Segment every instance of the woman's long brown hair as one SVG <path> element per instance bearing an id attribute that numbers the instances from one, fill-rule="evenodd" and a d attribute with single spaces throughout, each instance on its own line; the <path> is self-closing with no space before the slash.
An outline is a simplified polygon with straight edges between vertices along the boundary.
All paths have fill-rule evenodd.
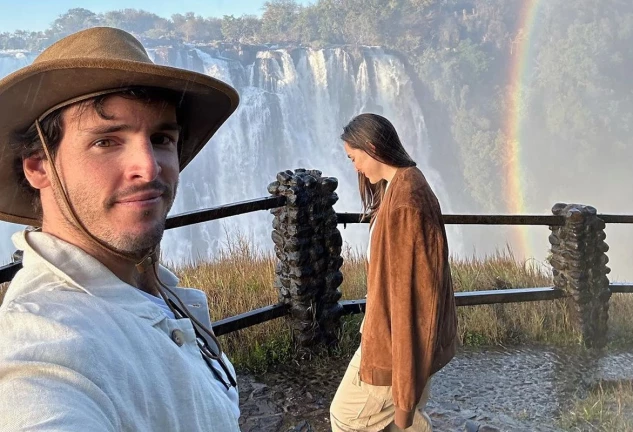
<path id="1" fill-rule="evenodd" d="M 361 150 L 377 161 L 393 167 L 407 167 L 416 166 L 416 164 L 404 148 L 394 127 L 390 121 L 380 115 L 368 113 L 355 116 L 344 128 L 340 138 L 352 148 Z M 382 180 L 373 185 L 363 173 L 358 173 L 359 188 L 363 209 L 363 213 L 373 219 L 381 204 L 387 185 L 386 180 Z"/>

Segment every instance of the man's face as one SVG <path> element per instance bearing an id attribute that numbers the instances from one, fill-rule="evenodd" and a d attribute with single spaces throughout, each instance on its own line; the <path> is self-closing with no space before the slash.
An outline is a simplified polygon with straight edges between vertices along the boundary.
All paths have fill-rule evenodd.
<path id="1" fill-rule="evenodd" d="M 77 216 L 90 233 L 121 252 L 141 254 L 159 243 L 163 235 L 165 219 L 175 197 L 179 174 L 177 146 L 179 135 L 175 108 L 163 103 L 152 103 L 115 96 L 106 99 L 103 105 L 104 118 L 98 114 L 90 102 L 83 110 L 78 106 L 71 107 L 63 115 L 64 134 L 55 159 L 58 173 Z M 61 196 L 55 196 L 56 211 L 69 223 L 68 213 L 63 209 Z M 44 207 L 44 224 L 46 224 L 48 208 Z M 53 188 L 54 196 L 59 194 Z M 75 235 L 80 235 L 75 229 Z"/>

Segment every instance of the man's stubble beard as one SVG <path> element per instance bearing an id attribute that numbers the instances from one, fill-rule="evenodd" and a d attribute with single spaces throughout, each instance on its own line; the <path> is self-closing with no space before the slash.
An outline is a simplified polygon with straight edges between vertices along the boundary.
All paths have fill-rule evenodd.
<path id="1" fill-rule="evenodd" d="M 72 193 L 67 193 L 76 217 L 84 226 L 90 234 L 117 252 L 134 258 L 141 259 L 160 244 L 164 233 L 166 217 L 174 203 L 178 185 L 177 181 L 172 190 L 168 187 L 164 194 L 167 196 L 164 214 L 154 223 L 153 227 L 142 235 L 127 234 L 115 231 L 112 226 L 99 224 L 100 215 L 90 203 L 89 195 L 92 195 L 86 190 L 79 191 Z M 74 231 L 80 236 L 85 238 L 85 235 L 72 219 L 63 203 L 61 192 L 53 188 L 57 204 L 61 208 L 66 226 Z M 110 204 L 100 204 L 99 208 L 104 210 L 102 215 L 114 206 Z M 150 217 L 151 211 L 146 211 L 144 217 Z"/>

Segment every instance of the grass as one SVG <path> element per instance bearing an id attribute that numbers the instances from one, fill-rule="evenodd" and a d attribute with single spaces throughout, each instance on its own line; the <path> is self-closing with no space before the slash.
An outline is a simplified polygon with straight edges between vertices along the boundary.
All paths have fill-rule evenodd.
<path id="1" fill-rule="evenodd" d="M 275 275 L 276 258 L 270 253 L 263 253 L 253 247 L 244 237 L 238 236 L 235 240 L 227 243 L 212 261 L 196 263 L 178 267 L 175 271 L 181 279 L 180 285 L 200 288 L 206 291 L 212 318 L 214 321 L 278 302 L 278 294 L 272 285 Z M 284 320 L 278 319 L 220 337 L 223 349 L 229 354 L 235 366 L 253 371 L 263 371 L 270 364 L 289 360 L 292 354 L 292 338 Z"/>
<path id="2" fill-rule="evenodd" d="M 212 261 L 182 266 L 176 269 L 184 286 L 200 287 L 208 293 L 213 320 L 217 320 L 277 302 L 278 296 L 273 284 L 276 259 L 273 254 L 260 251 L 239 236 L 229 244 Z M 501 305 L 489 305 L 458 308 L 459 322 L 459 342 L 464 345 L 498 345 L 537 344 L 576 345 L 581 338 L 575 330 L 566 299 Z M 548 286 L 552 284 L 548 268 L 536 262 L 518 262 L 508 249 L 483 258 L 452 259 L 452 267 L 455 291 L 461 291 Z M 221 337 L 226 351 L 239 369 L 262 373 L 271 364 L 292 360 L 300 350 L 293 346 L 290 331 L 284 319 L 278 319 Z M 365 297 L 365 256 L 360 252 L 349 248 L 343 251 L 344 263 L 342 269 L 344 281 L 340 288 L 344 299 L 357 299 Z M 611 304 L 611 330 L 616 344 L 633 343 L 633 325 L 626 320 L 633 310 L 633 297 L 624 295 L 614 295 Z M 350 355 L 357 347 L 359 340 L 358 329 L 362 316 L 344 317 L 340 337 L 340 345 L 329 355 Z"/>
<path id="3" fill-rule="evenodd" d="M 580 398 L 574 402 L 570 410 L 561 416 L 560 425 L 564 430 L 573 431 L 620 432 L 633 431 L 633 384 L 629 382 L 607 382 L 598 384 L 585 398 Z"/>
<path id="4" fill-rule="evenodd" d="M 242 236 L 226 236 L 230 239 L 212 260 L 177 266 L 174 270 L 181 277 L 181 285 L 203 289 L 207 293 L 213 321 L 278 302 L 278 294 L 273 286 L 277 259 L 272 252 L 264 252 L 256 248 Z M 578 344 L 580 337 L 574 328 L 566 299 L 512 304 L 458 307 L 458 337 L 462 345 L 508 345 L 540 343 L 562 345 Z M 510 288 L 548 286 L 552 284 L 548 267 L 534 261 L 518 262 L 508 248 L 486 257 L 451 260 L 455 292 Z M 293 346 L 291 334 L 285 319 L 278 319 L 220 337 L 224 348 L 239 369 L 263 373 L 269 365 L 294 359 L 300 350 Z M 633 320 L 628 319 L 633 313 L 633 296 L 622 294 L 612 295 L 610 306 L 610 338 L 612 346 L 633 345 Z M 340 288 L 344 299 L 360 299 L 366 295 L 366 269 L 364 253 L 348 248 L 343 251 L 344 263 L 342 269 L 344 280 Z M 329 355 L 350 355 L 359 344 L 358 330 L 362 315 L 344 317 L 340 337 L 340 345 Z M 4 293 L 4 287 L 0 284 L 0 303 Z"/>
<path id="5" fill-rule="evenodd" d="M 460 343 L 467 345 L 484 345 L 542 343 L 571 344 L 579 341 L 580 335 L 575 331 L 566 300 L 556 300 L 479 306 L 458 308 Z M 452 265 L 455 292 L 515 288 L 542 287 L 553 285 L 547 267 L 534 261 L 518 262 L 509 249 L 484 258 L 454 259 Z"/>
<path id="6" fill-rule="evenodd" d="M 633 346 L 633 321 L 631 318 L 633 315 L 633 296 L 630 294 L 620 294 L 612 294 L 609 304 L 609 339 L 611 347 L 629 347 Z"/>

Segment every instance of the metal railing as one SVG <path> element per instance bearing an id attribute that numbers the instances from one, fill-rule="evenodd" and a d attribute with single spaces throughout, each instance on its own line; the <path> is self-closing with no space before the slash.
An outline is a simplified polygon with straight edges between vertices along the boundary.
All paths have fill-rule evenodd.
<path id="1" fill-rule="evenodd" d="M 285 203 L 285 197 L 267 197 L 244 201 L 229 204 L 221 206 L 184 213 L 168 217 L 165 225 L 165 229 L 172 229 L 200 223 L 249 213 L 262 210 L 267 210 L 283 206 Z M 18 261 L 13 263 L 0 267 L 0 283 L 6 282 L 10 281 L 21 267 L 21 262 Z"/>
<path id="2" fill-rule="evenodd" d="M 536 288 L 505 289 L 465 292 L 455 292 L 456 305 L 461 307 L 492 304 L 555 300 L 567 297 L 565 291 L 552 287 L 534 287 Z M 166 230 L 263 210 L 269 210 L 285 205 L 285 198 L 270 196 L 181 214 L 168 217 L 166 221 Z M 562 216 L 546 215 L 443 215 L 444 224 L 477 225 L 503 225 L 562 226 L 565 221 Z M 288 305 L 282 303 L 263 307 L 217 321 L 212 325 L 216 335 L 222 335 L 288 315 L 289 311 Z M 340 302 L 345 314 L 363 313 L 365 309 L 365 299 L 359 300 L 345 300 Z M 0 267 L 0 282 L 10 281 L 21 267 L 20 261 Z M 607 224 L 633 224 L 633 215 L 597 215 Z M 361 221 L 361 213 L 337 213 L 338 224 L 369 223 L 367 219 Z M 611 283 L 609 287 L 612 293 L 633 293 L 633 284 Z"/>

